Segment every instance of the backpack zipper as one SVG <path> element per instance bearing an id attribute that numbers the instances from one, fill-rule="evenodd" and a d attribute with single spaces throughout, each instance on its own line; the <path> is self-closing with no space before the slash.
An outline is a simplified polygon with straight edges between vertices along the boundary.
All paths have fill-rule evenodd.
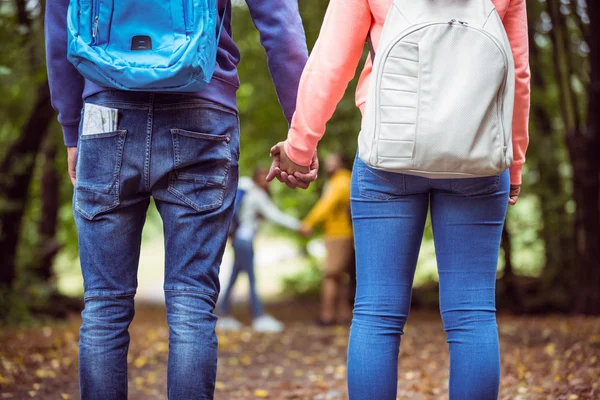
<path id="1" fill-rule="evenodd" d="M 92 29 L 92 45 L 95 45 L 97 42 L 98 31 L 99 19 L 99 6 L 100 0 L 95 0 L 93 3 L 93 13 L 94 17 Z"/>
<path id="2" fill-rule="evenodd" d="M 456 19 L 452 19 L 448 22 L 436 22 L 422 23 L 414 26 L 407 31 L 406 30 L 402 32 L 384 49 L 383 56 L 379 58 L 379 63 L 381 63 L 388 58 L 390 52 L 395 45 L 407 36 L 419 30 L 435 25 L 447 24 L 454 25 L 457 21 L 463 27 L 473 29 L 487 36 L 498 48 L 504 59 L 505 71 L 508 72 L 508 57 L 499 40 L 488 32 L 482 29 L 470 26 L 466 21 L 458 21 Z M 376 110 L 379 110 L 380 106 L 379 93 L 381 90 L 381 83 L 383 72 L 383 68 L 379 68 L 376 84 L 376 91 L 377 95 L 376 100 Z M 507 73 L 506 73 L 503 80 L 498 96 L 501 96 L 500 107 L 504 109 L 504 101 L 507 79 Z M 504 123 L 503 118 L 499 118 L 502 130 L 504 149 L 508 146 L 506 138 Z M 377 140 L 377 130 L 379 115 L 376 111 L 374 129 L 374 139 Z"/>
<path id="3" fill-rule="evenodd" d="M 96 41 L 98 29 L 98 23 L 99 17 L 95 15 L 94 20 L 92 33 L 92 37 L 93 39 L 92 44 L 96 44 Z"/>
<path id="4" fill-rule="evenodd" d="M 496 45 L 503 57 L 504 62 L 505 72 L 501 87 L 501 88 L 498 94 L 500 101 L 498 102 L 502 111 L 504 108 L 504 102 L 506 89 L 507 79 L 509 64 L 508 56 L 502 45 L 499 40 L 488 32 L 482 29 L 466 25 L 466 27 L 473 29 L 485 35 Z M 506 151 L 508 145 L 507 141 L 505 128 L 504 123 L 504 118 L 499 118 L 499 122 L 502 129 L 502 136 L 504 147 L 504 151 Z"/>

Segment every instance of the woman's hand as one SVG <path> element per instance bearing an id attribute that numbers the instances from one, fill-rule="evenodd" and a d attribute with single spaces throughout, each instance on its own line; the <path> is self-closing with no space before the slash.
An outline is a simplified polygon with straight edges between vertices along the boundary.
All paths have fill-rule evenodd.
<path id="1" fill-rule="evenodd" d="M 271 148 L 271 155 L 274 159 L 266 180 L 271 182 L 275 177 L 281 182 L 286 184 L 290 188 L 294 189 L 298 187 L 304 189 L 308 188 L 311 182 L 316 180 L 319 166 L 318 158 L 316 151 L 313 157 L 310 166 L 302 166 L 295 163 L 286 155 L 282 141 Z"/>
<path id="2" fill-rule="evenodd" d="M 270 156 L 274 157 L 279 154 L 280 160 L 280 167 L 281 171 L 285 172 L 289 175 L 292 175 L 297 172 L 305 173 L 309 172 L 309 166 L 302 166 L 292 161 L 287 155 L 284 148 L 284 142 L 280 142 L 271 148 L 270 152 Z"/>
<path id="3" fill-rule="evenodd" d="M 514 205 L 515 205 L 517 201 L 520 194 L 520 185 L 510 185 L 509 200 L 509 205 L 513 206 Z"/>

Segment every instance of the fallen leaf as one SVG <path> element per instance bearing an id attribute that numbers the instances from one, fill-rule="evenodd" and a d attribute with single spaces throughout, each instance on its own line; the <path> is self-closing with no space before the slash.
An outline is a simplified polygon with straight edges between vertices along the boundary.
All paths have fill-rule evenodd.
<path id="1" fill-rule="evenodd" d="M 555 354 L 555 345 L 552 343 L 551 343 L 546 346 L 545 345 L 544 351 L 548 356 L 553 357 Z"/>

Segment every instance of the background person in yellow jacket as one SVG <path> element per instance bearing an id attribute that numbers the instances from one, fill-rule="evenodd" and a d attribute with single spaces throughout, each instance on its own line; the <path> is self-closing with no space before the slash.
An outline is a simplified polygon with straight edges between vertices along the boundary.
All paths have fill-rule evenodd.
<path id="1" fill-rule="evenodd" d="M 323 224 L 325 239 L 326 255 L 322 285 L 321 310 L 318 325 L 327 326 L 337 323 L 346 323 L 350 321 L 352 312 L 349 300 L 349 276 L 350 268 L 354 266 L 354 247 L 350 208 L 350 194 L 351 172 L 345 167 L 343 158 L 340 154 L 334 153 L 328 156 L 325 161 L 325 168 L 329 180 L 320 199 L 303 222 L 300 232 L 306 235 L 310 235 L 316 225 Z"/>

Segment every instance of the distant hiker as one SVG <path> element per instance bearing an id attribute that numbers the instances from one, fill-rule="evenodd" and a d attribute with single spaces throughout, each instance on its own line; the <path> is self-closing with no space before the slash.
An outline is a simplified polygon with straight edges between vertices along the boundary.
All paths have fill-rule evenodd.
<path id="1" fill-rule="evenodd" d="M 232 233 L 232 243 L 234 251 L 234 263 L 228 284 L 218 308 L 221 314 L 216 329 L 227 330 L 237 330 L 241 329 L 242 324 L 230 315 L 232 289 L 236 282 L 240 272 L 246 272 L 249 282 L 250 308 L 253 320 L 252 327 L 256 332 L 279 332 L 284 329 L 284 325 L 271 316 L 265 313 L 256 288 L 256 280 L 254 268 L 254 239 L 263 219 L 295 231 L 300 230 L 300 221 L 280 211 L 272 201 L 268 184 L 266 180 L 267 170 L 263 168 L 257 168 L 254 172 L 252 179 L 248 178 L 241 178 L 237 195 L 243 198 L 239 203 L 234 222 L 237 226 Z"/>
<path id="2" fill-rule="evenodd" d="M 350 268 L 354 268 L 354 247 L 352 225 L 350 211 L 350 192 L 351 172 L 346 167 L 342 155 L 334 153 L 327 156 L 325 163 L 325 168 L 328 178 L 328 182 L 325 187 L 321 198 L 303 222 L 301 232 L 306 235 L 311 234 L 314 227 L 321 224 L 324 228 L 326 256 L 323 266 L 323 275 L 321 293 L 321 309 L 318 324 L 322 326 L 328 326 L 337 323 L 348 323 L 352 317 L 351 307 L 348 301 L 350 288 Z"/>

